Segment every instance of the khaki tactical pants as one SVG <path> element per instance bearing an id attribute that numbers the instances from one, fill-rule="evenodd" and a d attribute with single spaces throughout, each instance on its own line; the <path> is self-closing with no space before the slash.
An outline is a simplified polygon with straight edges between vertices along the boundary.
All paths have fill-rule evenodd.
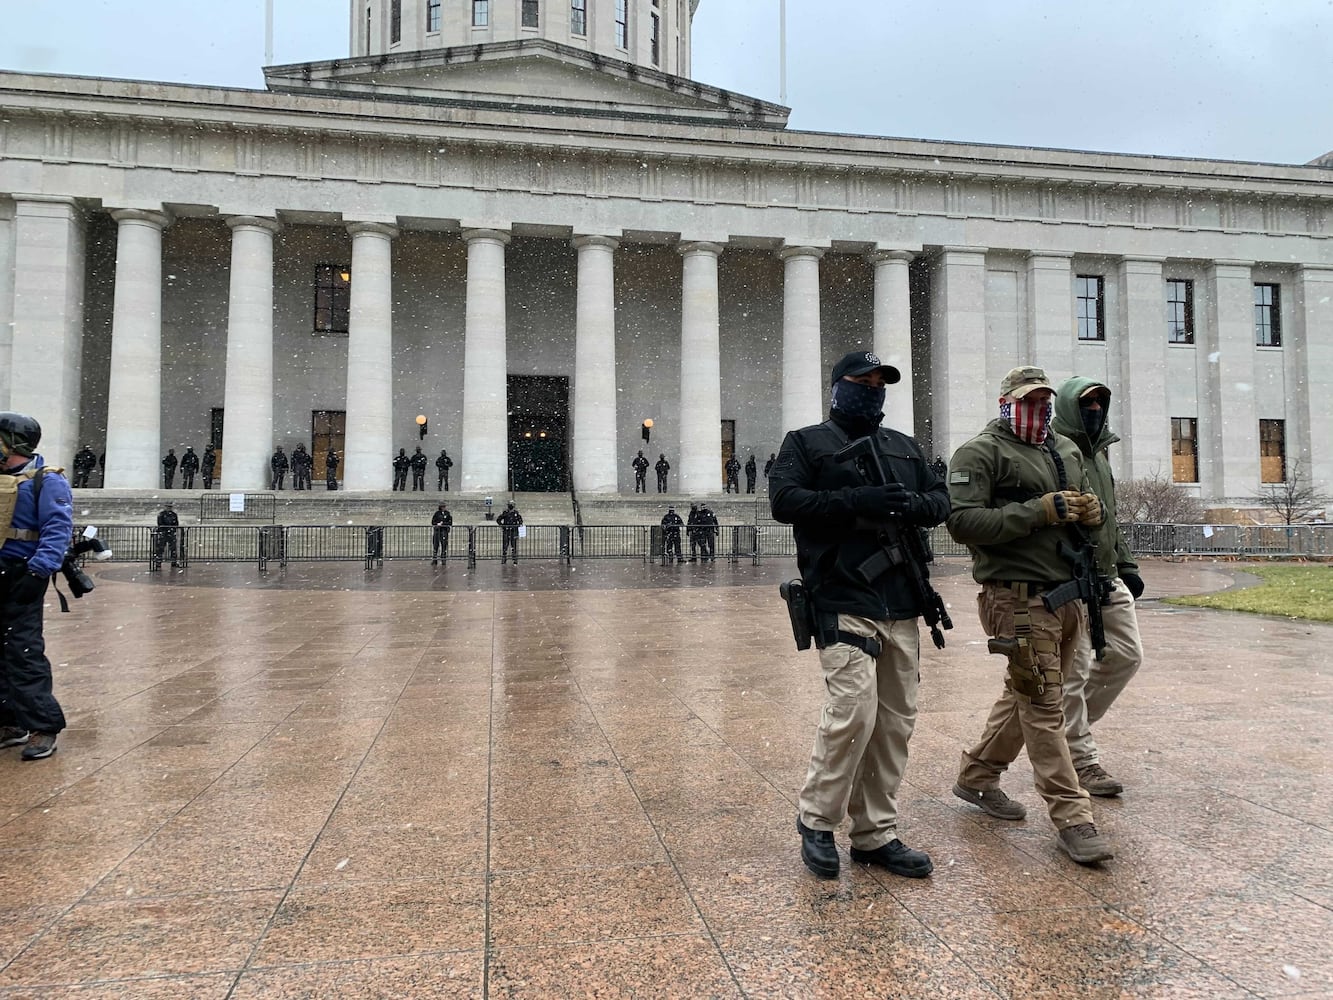
<path id="1" fill-rule="evenodd" d="M 1016 692 L 1006 667 L 1005 691 L 992 708 L 980 741 L 964 753 L 958 783 L 977 790 L 996 788 L 1004 771 L 1026 745 L 1037 788 L 1057 829 L 1093 821 L 1089 795 L 1080 787 L 1064 732 L 1062 684 L 1046 683 L 1042 694 L 1030 697 Z M 1078 636 L 1086 634 L 1086 614 L 1081 602 L 1071 602 L 1053 612 L 1047 612 L 1037 594 L 1022 600 L 1009 587 L 987 582 L 978 597 L 980 620 L 988 635 L 1001 638 L 1015 637 L 1014 611 L 1026 605 L 1030 617 L 1038 667 L 1049 677 L 1067 676 L 1072 667 Z"/>
<path id="2" fill-rule="evenodd" d="M 918 619 L 880 621 L 849 615 L 838 615 L 838 629 L 877 639 L 883 647 L 877 661 L 860 648 L 839 643 L 820 651 L 820 662 L 827 691 L 806 780 L 799 799 L 801 821 L 811 829 L 833 831 L 846 813 L 851 819 L 850 840 L 857 849 L 873 850 L 896 838 L 898 790 L 908 755 L 908 742 L 915 726 L 919 660 Z"/>
<path id="3" fill-rule="evenodd" d="M 1133 597 L 1121 579 L 1116 576 L 1109 602 L 1102 609 L 1106 646 L 1103 660 L 1097 661 L 1093 655 L 1087 630 L 1080 633 L 1073 664 L 1064 681 L 1064 708 L 1067 738 L 1074 767 L 1079 768 L 1100 762 L 1099 751 L 1090 726 L 1102 718 L 1139 669 L 1143 656 Z"/>

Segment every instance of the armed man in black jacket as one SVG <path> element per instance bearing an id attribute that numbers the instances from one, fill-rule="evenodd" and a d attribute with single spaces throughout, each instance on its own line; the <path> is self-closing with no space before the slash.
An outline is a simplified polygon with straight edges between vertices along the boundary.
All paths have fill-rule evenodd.
<path id="1" fill-rule="evenodd" d="M 868 351 L 846 354 L 833 368 L 830 420 L 787 433 L 770 475 L 771 509 L 777 521 L 793 524 L 802 583 L 813 612 L 813 625 L 827 694 L 805 783 L 799 798 L 798 828 L 804 864 L 819 877 L 836 878 L 840 864 L 832 833 L 846 813 L 850 816 L 851 859 L 909 877 L 926 877 L 934 868 L 927 854 L 907 848 L 897 837 L 897 794 L 915 721 L 919 660 L 919 617 L 926 609 L 907 565 L 885 558 L 886 524 L 909 532 L 943 523 L 950 509 L 946 485 L 930 472 L 920 447 L 908 435 L 880 426 L 886 386 L 899 382 L 901 374 Z M 868 485 L 854 462 L 834 459 L 844 447 L 868 436 L 888 481 L 881 485 Z"/>

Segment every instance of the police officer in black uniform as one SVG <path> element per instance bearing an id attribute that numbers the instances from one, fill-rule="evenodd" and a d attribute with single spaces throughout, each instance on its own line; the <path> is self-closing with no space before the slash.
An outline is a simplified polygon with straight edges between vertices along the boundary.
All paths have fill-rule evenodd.
<path id="1" fill-rule="evenodd" d="M 313 462 L 312 458 L 306 450 L 303 443 L 298 443 L 293 452 L 290 459 L 294 490 L 308 491 L 310 487 L 310 479 Z"/>
<path id="2" fill-rule="evenodd" d="M 776 454 L 771 452 L 769 460 L 765 464 L 763 468 L 763 473 L 767 481 L 770 476 L 773 467 L 776 461 Z"/>
<path id="3" fill-rule="evenodd" d="M 425 475 L 429 460 L 418 445 L 410 459 L 410 466 L 412 474 L 412 491 L 424 491 Z"/>
<path id="4" fill-rule="evenodd" d="M 663 564 L 670 563 L 673 558 L 678 567 L 683 561 L 680 532 L 684 522 L 676 512 L 674 506 L 670 506 L 661 521 L 663 532 Z"/>
<path id="5" fill-rule="evenodd" d="M 290 462 L 282 447 L 278 446 L 270 459 L 271 475 L 271 489 L 275 491 L 281 491 L 284 486 L 285 477 L 290 467 Z"/>
<path id="6" fill-rule="evenodd" d="M 182 489 L 193 489 L 194 478 L 199 469 L 200 461 L 199 456 L 194 452 L 192 447 L 187 447 L 180 460 L 180 470 L 182 477 Z"/>
<path id="7" fill-rule="evenodd" d="M 448 455 L 446 450 L 442 449 L 439 455 L 435 461 L 435 465 L 438 471 L 438 476 L 437 491 L 445 491 L 449 490 L 449 471 L 453 464 L 452 460 Z"/>
<path id="8" fill-rule="evenodd" d="M 398 454 L 393 458 L 392 463 L 394 473 L 392 491 L 406 491 L 407 476 L 411 461 L 404 449 L 400 448 Z"/>
<path id="9" fill-rule="evenodd" d="M 745 464 L 744 469 L 747 481 L 747 486 L 746 490 L 747 494 L 751 494 L 755 493 L 755 489 L 757 477 L 757 465 L 754 454 L 750 454 L 749 458 Z"/>
<path id="10" fill-rule="evenodd" d="M 74 456 L 73 467 L 75 473 L 73 483 L 73 488 L 87 488 L 91 472 L 97 465 L 97 454 L 86 443 L 81 450 Z"/>
<path id="11" fill-rule="evenodd" d="M 167 455 L 163 458 L 161 463 L 163 471 L 164 484 L 164 488 L 169 489 L 173 488 L 174 478 L 178 463 L 178 460 L 174 453 L 174 449 L 169 449 Z"/>
<path id="12" fill-rule="evenodd" d="M 667 490 L 667 482 L 668 474 L 671 468 L 670 464 L 666 459 L 664 453 L 659 453 L 659 458 L 654 467 L 655 468 L 657 483 L 657 493 L 665 493 Z"/>
<path id="13" fill-rule="evenodd" d="M 339 455 L 335 449 L 330 448 L 326 456 L 326 490 L 331 491 L 336 491 L 338 485 L 337 472 L 339 465 Z"/>
<path id="14" fill-rule="evenodd" d="M 502 566 L 505 562 L 507 555 L 512 551 L 514 564 L 517 564 L 517 544 L 519 533 L 519 527 L 523 525 L 523 518 L 516 508 L 515 502 L 509 501 L 504 512 L 496 517 L 496 523 L 501 527 L 502 535 Z"/>
<path id="15" fill-rule="evenodd" d="M 632 467 L 635 475 L 635 493 L 646 492 L 646 474 L 650 464 L 640 449 L 632 463 Z"/>
<path id="16" fill-rule="evenodd" d="M 171 560 L 170 565 L 174 568 L 179 566 L 178 528 L 179 524 L 178 516 L 175 511 L 173 502 L 167 502 L 155 521 L 157 525 L 156 554 L 159 563 L 163 560 L 169 548 Z"/>
<path id="17" fill-rule="evenodd" d="M 919 445 L 905 434 L 881 426 L 886 386 L 899 382 L 901 374 L 868 351 L 846 354 L 833 368 L 830 420 L 793 431 L 786 436 L 770 476 L 771 510 L 776 520 L 793 525 L 803 586 L 815 610 L 826 699 L 799 804 L 797 823 L 803 863 L 819 877 L 836 878 L 840 865 L 832 831 L 850 814 L 851 858 L 908 877 L 926 877 L 933 868 L 927 854 L 906 847 L 898 837 L 897 794 L 915 721 L 919 657 L 919 616 L 925 609 L 905 563 L 887 557 L 881 526 L 895 523 L 912 532 L 944 522 L 951 510 L 946 485 L 931 473 Z M 837 462 L 833 456 L 848 444 L 869 437 L 885 473 L 886 484 L 867 483 L 854 462 Z"/>
<path id="18" fill-rule="evenodd" d="M 696 562 L 701 544 L 700 531 L 700 517 L 699 504 L 692 503 L 686 521 L 686 531 L 691 551 L 690 562 Z"/>
<path id="19" fill-rule="evenodd" d="M 699 511 L 699 522 L 696 530 L 699 535 L 701 551 L 701 560 L 710 562 L 715 561 L 715 547 L 716 539 L 719 533 L 719 522 L 714 512 L 705 504 L 701 504 Z"/>
<path id="20" fill-rule="evenodd" d="M 216 468 L 217 461 L 216 448 L 211 441 L 206 447 L 201 464 L 201 472 L 204 490 L 212 489 Z"/>
<path id="21" fill-rule="evenodd" d="M 736 494 L 740 492 L 738 477 L 741 466 L 739 461 L 734 454 L 726 461 L 724 468 L 725 472 L 725 477 L 724 492 L 731 493 L 734 487 Z"/>
<path id="22" fill-rule="evenodd" d="M 25 762 L 48 758 L 56 751 L 56 738 L 65 726 L 65 717 L 53 693 L 51 664 L 45 653 L 43 606 L 48 582 L 61 566 L 72 537 L 72 498 L 69 484 L 56 468 L 47 469 L 43 457 L 35 452 L 41 437 L 41 427 L 31 415 L 0 411 L 0 472 L 19 478 L 12 516 L 0 540 L 0 619 L 4 636 L 0 646 L 0 748 L 27 744 L 20 756 Z"/>
<path id="23" fill-rule="evenodd" d="M 453 522 L 453 518 L 445 503 L 441 502 L 431 519 L 432 531 L 432 567 L 443 561 L 447 561 L 447 550 L 449 536 Z"/>

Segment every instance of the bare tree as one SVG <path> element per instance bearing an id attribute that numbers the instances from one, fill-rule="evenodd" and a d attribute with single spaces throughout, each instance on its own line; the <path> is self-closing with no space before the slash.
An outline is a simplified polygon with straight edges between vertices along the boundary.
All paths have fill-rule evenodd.
<path id="1" fill-rule="evenodd" d="M 1135 522 L 1153 524 L 1174 523 L 1191 524 L 1204 523 L 1204 511 L 1201 503 L 1156 468 L 1150 476 L 1118 483 L 1116 487 L 1116 517 L 1123 525 Z"/>
<path id="2" fill-rule="evenodd" d="M 1264 486 L 1248 499 L 1268 511 L 1275 512 L 1282 522 L 1289 525 L 1306 519 L 1316 514 L 1322 514 L 1333 499 L 1318 490 L 1308 476 L 1308 469 L 1299 458 L 1289 464 L 1285 481 Z"/>

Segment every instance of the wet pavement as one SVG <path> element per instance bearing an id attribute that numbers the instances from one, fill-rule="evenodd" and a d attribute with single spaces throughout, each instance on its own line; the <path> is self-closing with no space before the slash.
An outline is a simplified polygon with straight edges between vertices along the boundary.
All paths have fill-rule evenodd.
<path id="1" fill-rule="evenodd" d="M 1146 997 L 1328 997 L 1333 995 L 1333 683 L 1328 668 L 1333 626 L 1166 606 L 1150 598 L 1231 586 L 1237 565 L 1147 562 L 1140 620 L 1150 659 L 1097 732 L 1107 768 L 1127 783 L 1126 795 L 1093 806 L 1118 855 L 1100 868 L 1079 868 L 1059 852 L 1022 758 L 1004 787 L 1030 809 L 1025 823 L 995 822 L 949 795 L 963 744 L 976 736 L 1002 681 L 998 657 L 986 656 L 965 562 L 945 559 L 936 577 L 957 625 L 945 651 L 923 651 L 921 711 L 902 797 L 903 839 L 934 856 L 935 875 L 915 882 L 850 864 L 842 833 L 843 876 L 818 882 L 800 864 L 793 816 L 822 696 L 814 652 L 796 653 L 774 585 L 792 564 L 654 567 L 630 562 L 466 567 L 311 565 L 260 576 L 251 566 L 200 566 L 151 578 L 138 566 L 99 568 L 97 590 L 62 616 L 48 600 L 48 640 L 70 726 L 51 760 L 20 764 L 17 749 L 0 752 L 1 997 Z"/>

